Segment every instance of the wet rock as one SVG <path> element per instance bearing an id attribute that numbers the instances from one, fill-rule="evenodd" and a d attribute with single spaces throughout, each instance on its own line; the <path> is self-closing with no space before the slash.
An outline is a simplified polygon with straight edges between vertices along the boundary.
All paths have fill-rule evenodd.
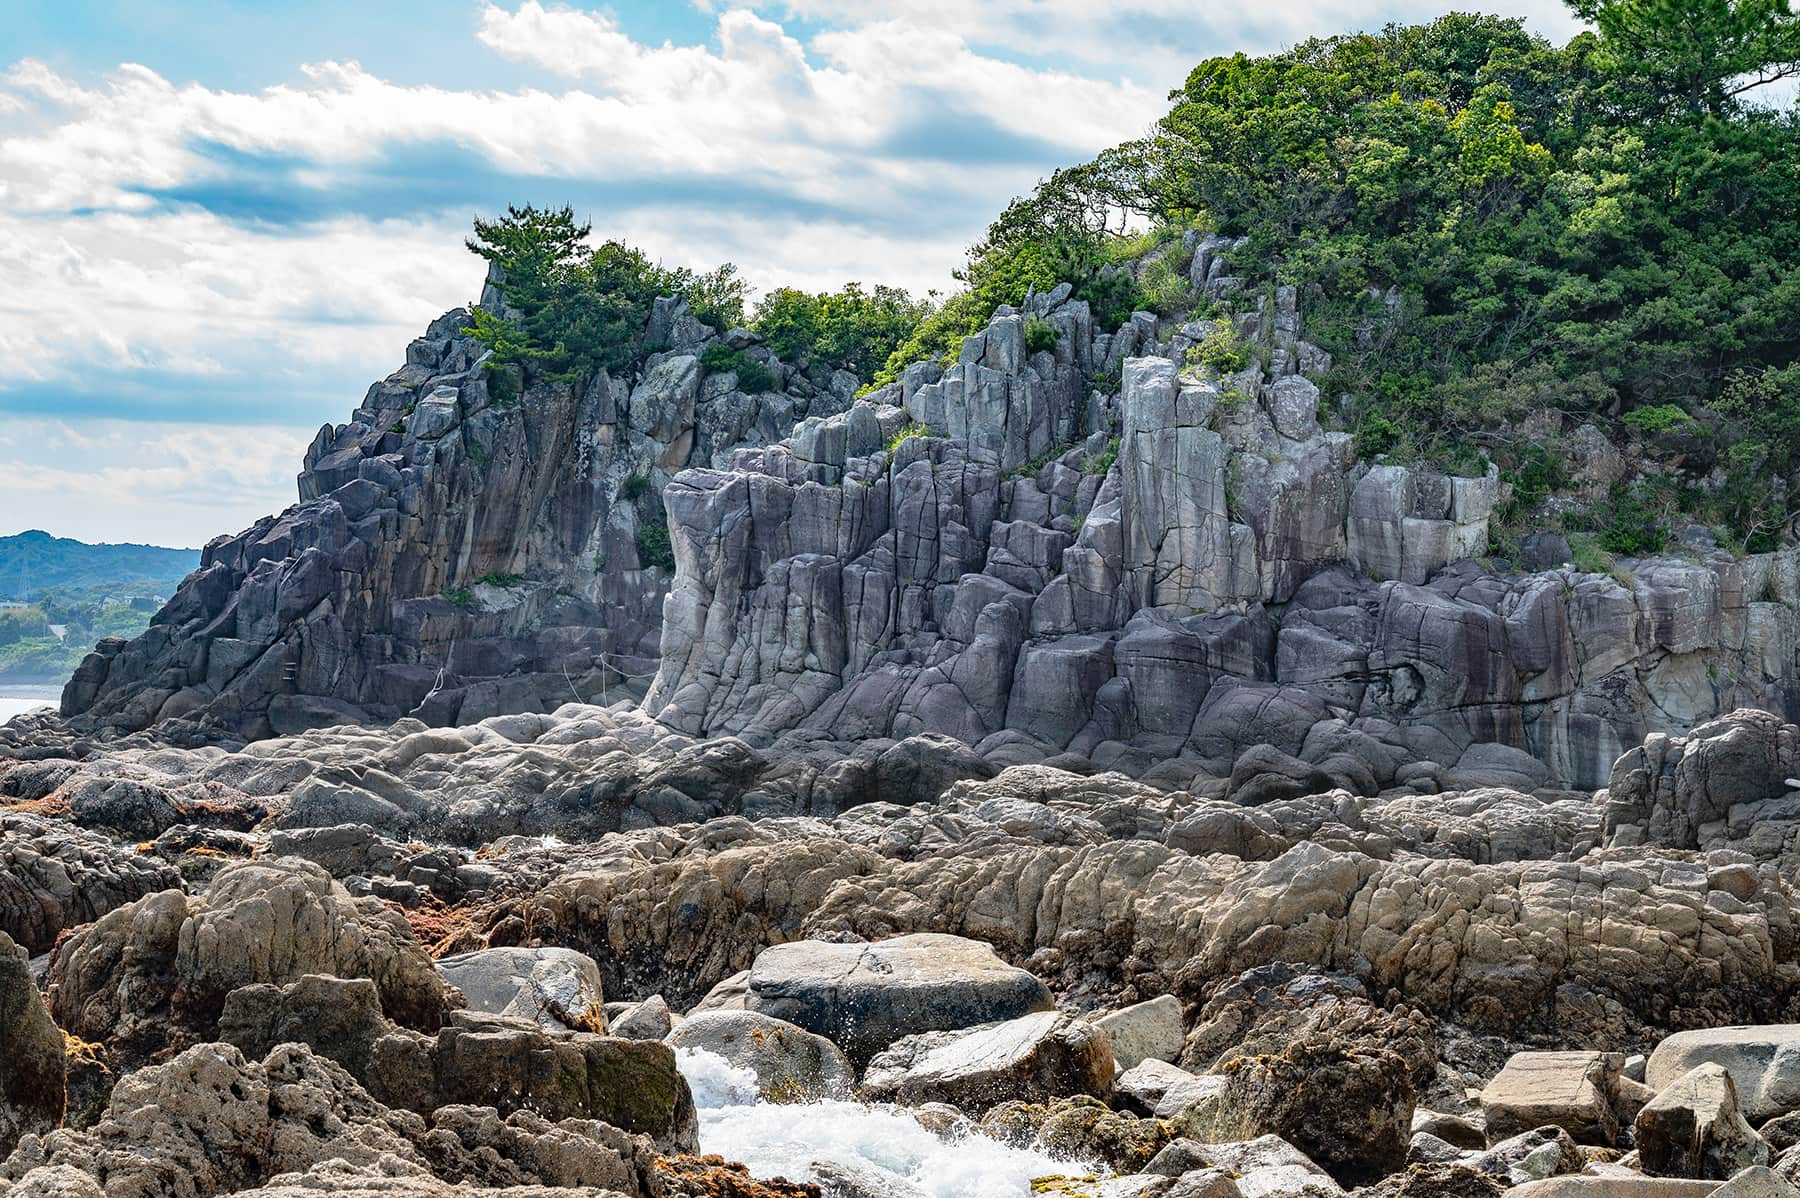
<path id="1" fill-rule="evenodd" d="M 1034 1147 L 1055 1156 L 1090 1162 L 1099 1162 L 1119 1173 L 1134 1173 L 1144 1168 L 1174 1137 L 1174 1128 L 1164 1120 L 1142 1118 L 1112 1110 L 1094 1097 L 1084 1095 L 1043 1103 L 1009 1100 L 990 1109 L 975 1126 L 978 1132 L 1019 1147 Z"/>
<path id="2" fill-rule="evenodd" d="M 846 1057 L 832 1042 L 789 1023 L 752 1011 L 715 1011 L 691 1015 L 667 1036 L 667 1043 L 675 1049 L 696 1049 L 714 1052 L 732 1065 L 755 1072 L 760 1098 L 776 1102 L 799 1102 L 848 1098 L 856 1077 Z"/>
<path id="3" fill-rule="evenodd" d="M 1003 963 L 988 944 L 954 936 L 921 933 L 867 944 L 803 941 L 773 946 L 759 954 L 750 972 L 745 1008 L 800 1026 L 837 1044 L 854 1063 L 863 1062 L 902 1037 L 930 1031 L 948 1031 L 1010 1019 L 1050 1007 L 1050 995 L 1043 983 L 1029 973 Z"/>
<path id="4" fill-rule="evenodd" d="M 863 1163 L 854 1164 L 826 1159 L 815 1159 L 806 1168 L 817 1179 L 824 1198 L 928 1198 L 927 1192 L 899 1175 L 874 1165 Z"/>
<path id="5" fill-rule="evenodd" d="M 942 1101 L 972 1112 L 984 1111 L 1007 1099 L 1042 1102 L 1062 1096 L 1108 1093 L 1116 1069 L 1105 1036 L 1091 1024 L 1046 1010 L 1008 1021 L 954 1031 L 920 1033 L 900 1039 L 871 1060 L 863 1076 L 863 1092 L 872 1100 L 910 1103 Z"/>

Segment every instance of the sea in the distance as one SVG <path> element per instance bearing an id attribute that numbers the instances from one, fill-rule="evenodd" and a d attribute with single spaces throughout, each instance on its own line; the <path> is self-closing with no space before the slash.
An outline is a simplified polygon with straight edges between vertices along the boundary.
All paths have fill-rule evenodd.
<path id="1" fill-rule="evenodd" d="M 0 684 L 0 723 L 4 723 L 17 715 L 47 707 L 55 707 L 60 699 L 61 686 L 46 684 Z"/>

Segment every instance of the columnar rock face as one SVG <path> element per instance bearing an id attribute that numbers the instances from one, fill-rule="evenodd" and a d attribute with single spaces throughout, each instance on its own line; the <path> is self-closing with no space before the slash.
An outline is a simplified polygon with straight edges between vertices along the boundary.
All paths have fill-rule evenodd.
<path id="1" fill-rule="evenodd" d="M 466 722 L 499 712 L 540 709 L 602 694 L 654 669 L 666 570 L 639 556 L 639 530 L 663 525 L 657 492 L 676 469 L 714 462 L 731 445 L 779 439 L 808 411 L 840 411 L 856 382 L 844 373 L 787 371 L 771 359 L 785 390 L 755 397 L 737 390 L 735 373 L 708 374 L 697 355 L 715 335 L 673 300 L 656 304 L 649 341 L 670 346 L 616 379 L 604 372 L 580 386 L 485 370 L 485 349 L 466 334 L 467 310 L 446 312 L 407 348 L 405 366 L 371 388 L 347 423 L 322 428 L 305 455 L 297 506 L 206 546 L 201 565 L 137 640 L 103 642 L 66 687 L 61 710 L 84 728 L 127 732 L 158 724 L 164 739 L 246 740 L 328 724 L 383 721 L 411 713 L 432 723 Z M 502 303 L 491 283 L 483 304 Z"/>
<path id="2" fill-rule="evenodd" d="M 1653 732 L 1681 733 L 1741 705 L 1791 715 L 1800 707 L 1800 551 L 1734 557 L 1718 551 L 1626 563 L 1613 574 L 1583 574 L 1534 541 L 1535 573 L 1494 575 L 1479 566 L 1505 486 L 1495 469 L 1467 478 L 1359 455 L 1317 386 L 1330 357 L 1304 339 L 1296 293 L 1279 287 L 1226 320 L 1177 321 L 1140 313 L 1110 333 L 1064 285 L 999 310 L 951 364 L 919 363 L 861 400 L 844 372 L 789 370 L 740 329 L 729 336 L 768 364 L 782 390 L 745 396 L 732 372 L 708 373 L 699 353 L 715 336 L 674 301 L 659 301 L 645 340 L 666 346 L 622 375 L 566 384 L 488 370 L 460 309 L 437 320 L 344 425 L 323 428 L 306 456 L 298 506 L 207 547 L 202 564 L 141 638 L 102 644 L 68 684 L 62 709 L 78 732 L 112 735 L 156 726 L 160 741 L 227 742 L 409 715 L 436 726 L 639 693 L 646 713 L 691 736 L 740 735 L 752 744 L 947 735 L 1007 763 L 1073 754 L 1134 775 L 1225 777 L 1245 803 L 1340 786 L 1356 791 L 1602 786 L 1615 758 Z M 1188 357 L 1227 324 L 1250 351 L 1233 374 Z M 1222 252 L 1193 238 L 1191 261 L 1213 272 Z M 657 565 L 666 520 L 675 575 Z M 1196 285 L 1217 296 L 1238 286 L 1223 275 Z"/>
<path id="3" fill-rule="evenodd" d="M 735 453 L 728 468 L 682 472 L 666 491 L 678 570 L 664 618 L 661 667 L 643 708 L 689 734 L 737 734 L 761 745 L 789 732 L 844 740 L 941 732 L 991 752 L 1080 755 L 1137 774 L 1158 766 L 1230 776 L 1247 748 L 1264 751 L 1260 774 L 1315 786 L 1311 774 L 1368 793 L 1395 783 L 1445 789 L 1447 769 L 1523 787 L 1602 785 L 1615 758 L 1651 731 L 1682 731 L 1742 704 L 1787 711 L 1799 687 L 1800 570 L 1794 553 L 1639 562 L 1616 578 L 1563 567 L 1496 577 L 1479 568 L 1502 483 L 1358 459 L 1349 435 L 1321 428 L 1319 391 L 1301 372 L 1326 360 L 1300 337 L 1293 293 L 1285 288 L 1237 323 L 1265 346 L 1270 365 L 1220 377 L 1182 363 L 1209 323 L 1171 326 L 1142 314 L 1117 334 L 1093 336 L 1088 309 L 1059 290 L 1001 311 L 947 373 L 927 366 L 778 445 Z M 1121 370 L 1115 441 L 1108 441 L 1109 397 L 1095 390 L 1081 403 L 1084 362 Z M 1061 333 L 1055 351 L 1021 352 L 1021 319 L 1048 319 Z"/>

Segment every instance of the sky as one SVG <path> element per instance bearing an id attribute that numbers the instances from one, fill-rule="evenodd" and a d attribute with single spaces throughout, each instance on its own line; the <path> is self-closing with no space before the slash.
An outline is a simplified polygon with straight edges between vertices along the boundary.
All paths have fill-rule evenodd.
<path id="1" fill-rule="evenodd" d="M 852 280 L 945 290 L 964 251 L 1005 203 L 1053 171 L 1148 130 L 1192 65 L 1211 54 L 1281 49 L 1307 37 L 1437 16 L 1448 0 L 1273 0 L 1250 6 L 1159 0 L 621 0 L 605 5 L 492 0 L 6 0 L 0 41 L 0 535 L 33 527 L 86 540 L 197 546 L 292 504 L 302 452 L 321 424 L 342 421 L 432 319 L 478 294 L 483 265 L 462 247 L 472 218 L 514 204 L 573 205 L 601 237 L 622 237 L 669 265 L 737 264 L 754 287 L 834 288 Z M 1526 18 L 1533 30 L 1561 43 L 1579 28 L 1558 0 L 1457 4 Z"/>

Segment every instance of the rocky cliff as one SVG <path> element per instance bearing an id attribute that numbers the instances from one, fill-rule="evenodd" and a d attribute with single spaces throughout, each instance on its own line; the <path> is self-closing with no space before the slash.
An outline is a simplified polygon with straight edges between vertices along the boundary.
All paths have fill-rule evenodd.
<path id="1" fill-rule="evenodd" d="M 716 334 L 673 299 L 657 302 L 644 341 L 658 348 L 616 378 L 604 371 L 581 385 L 486 368 L 460 309 L 437 320 L 344 425 L 323 428 L 307 453 L 298 506 L 207 547 L 202 565 L 138 640 L 102 643 L 66 688 L 63 710 L 80 730 L 114 734 L 158 726 L 158 737 L 189 742 L 250 740 L 309 727 L 413 717 L 439 725 L 643 693 L 646 711 L 688 735 L 847 742 L 941 732 L 1005 763 L 1074 755 L 1135 775 L 1222 778 L 1243 798 L 1329 787 L 1440 789 L 1476 780 L 1592 788 L 1648 732 L 1679 732 L 1737 706 L 1800 711 L 1800 556 L 1793 550 L 1737 557 L 1703 544 L 1600 574 L 1576 571 L 1555 536 L 1537 538 L 1535 574 L 1487 561 L 1491 520 L 1508 489 L 1494 469 L 1470 478 L 1359 455 L 1316 385 L 1331 359 L 1303 336 L 1303 316 L 1291 287 L 1255 294 L 1226 272 L 1225 240 L 1192 235 L 1175 251 L 1217 319 L 1160 319 L 1143 311 L 1109 333 L 1065 285 L 998 312 L 952 363 L 922 362 L 860 400 L 848 373 L 786 368 L 743 329 Z M 766 363 L 779 389 L 751 396 L 699 358 L 717 340 Z M 1603 485 L 1618 456 L 1592 426 L 1566 430 L 1571 476 Z M 1224 372 L 1207 350 L 1222 334 L 1250 350 Z"/>
<path id="2" fill-rule="evenodd" d="M 936 731 L 1018 761 L 1070 752 L 1133 774 L 1209 775 L 1286 790 L 1446 785 L 1445 769 L 1509 773 L 1531 785 L 1601 786 L 1615 757 L 1653 731 L 1680 731 L 1739 705 L 1793 712 L 1800 701 L 1796 630 L 1800 561 L 1793 550 L 1735 558 L 1717 550 L 1625 563 L 1615 573 L 1492 573 L 1481 564 L 1502 485 L 1495 471 L 1467 478 L 1357 457 L 1350 435 L 1323 429 L 1317 375 L 1330 360 L 1304 338 L 1292 288 L 1247 303 L 1240 281 L 1222 275 L 1221 239 L 1189 238 L 1195 292 L 1237 297 L 1236 333 L 1257 349 L 1244 371 L 1222 375 L 1197 363 L 1217 321 L 1161 322 L 1146 312 L 1106 334 L 1064 287 L 1001 311 L 947 369 L 923 363 L 842 414 L 806 420 L 782 443 L 733 452 L 729 469 L 689 469 L 665 490 L 678 567 L 663 622 L 661 667 L 645 710 L 691 735 L 735 733 L 761 744 L 790 731 L 842 741 Z M 1026 350 L 1026 328 L 1041 321 L 1056 329 L 1054 349 Z"/>
<path id="3" fill-rule="evenodd" d="M 372 387 L 346 424 L 322 427 L 306 454 L 297 505 L 206 547 L 201 564 L 139 639 L 103 642 L 66 686 L 62 708 L 80 727 L 127 733 L 157 724 L 166 739 L 244 741 L 326 724 L 388 721 L 409 714 L 442 725 L 628 692 L 654 669 L 667 562 L 657 554 L 663 518 L 657 495 L 674 470 L 713 462 L 730 446 L 785 436 L 799 415 L 842 410 L 856 386 L 849 375 L 785 370 L 740 329 L 735 343 L 769 361 L 783 390 L 746 396 L 732 372 L 706 372 L 698 354 L 719 336 L 673 299 L 657 302 L 646 338 L 663 347 L 618 378 L 603 372 L 582 385 L 484 370 L 485 349 L 466 334 L 467 310 L 449 311 L 407 347 L 405 366 Z M 491 279 L 483 304 L 504 303 Z"/>

